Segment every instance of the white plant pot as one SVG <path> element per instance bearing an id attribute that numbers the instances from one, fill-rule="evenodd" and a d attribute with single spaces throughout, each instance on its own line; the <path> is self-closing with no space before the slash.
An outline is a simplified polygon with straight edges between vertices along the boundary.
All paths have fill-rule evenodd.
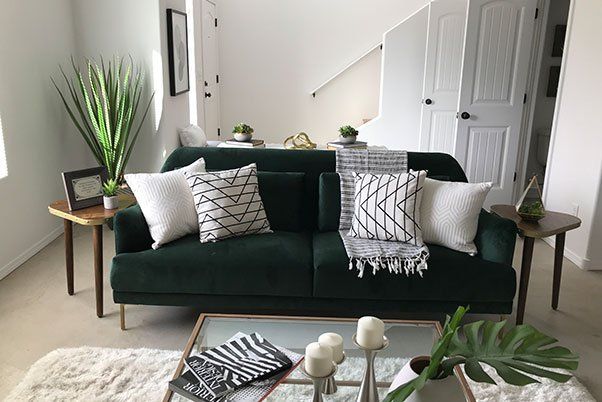
<path id="1" fill-rule="evenodd" d="M 428 380 L 420 391 L 412 393 L 406 400 L 406 402 L 435 402 L 444 401 L 449 402 L 464 401 L 458 380 L 453 376 L 446 377 L 448 378 L 433 380 Z M 391 392 L 400 386 L 418 377 L 419 373 L 416 373 L 415 368 L 421 366 L 417 362 L 423 361 L 429 358 L 426 356 L 419 356 L 412 359 L 404 365 L 393 381 L 388 391 Z"/>
<path id="2" fill-rule="evenodd" d="M 348 137 L 339 136 L 339 140 L 341 143 L 350 144 L 355 143 L 357 139 L 357 136 L 346 136 Z"/>
<path id="3" fill-rule="evenodd" d="M 251 140 L 252 136 L 252 134 L 236 133 L 234 133 L 234 138 L 236 141 L 243 142 L 248 142 Z"/>
<path id="4" fill-rule="evenodd" d="M 103 196 L 103 204 L 105 209 L 109 209 L 109 210 L 113 209 L 117 209 L 119 207 L 119 203 L 118 196 L 110 196 L 112 197 Z"/>

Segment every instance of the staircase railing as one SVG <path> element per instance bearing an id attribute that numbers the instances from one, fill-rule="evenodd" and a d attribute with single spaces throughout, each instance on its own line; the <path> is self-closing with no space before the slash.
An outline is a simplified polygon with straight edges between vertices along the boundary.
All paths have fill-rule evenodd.
<path id="1" fill-rule="evenodd" d="M 367 50 L 358 57 L 349 63 L 335 74 L 329 78 L 317 87 L 312 91 L 310 92 L 311 96 L 315 98 L 317 92 L 327 85 L 332 81 L 342 74 L 348 69 L 355 64 L 373 52 L 378 49 L 382 50 L 383 42 L 381 41 Z"/>

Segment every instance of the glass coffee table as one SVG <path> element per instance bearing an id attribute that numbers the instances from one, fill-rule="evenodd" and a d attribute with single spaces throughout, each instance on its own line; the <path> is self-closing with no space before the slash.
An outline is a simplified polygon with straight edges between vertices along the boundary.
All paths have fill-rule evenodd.
<path id="1" fill-rule="evenodd" d="M 331 395 L 323 395 L 325 401 L 340 401 L 355 400 L 363 375 L 365 360 L 363 352 L 355 347 L 351 339 L 356 330 L 357 319 L 246 315 L 201 314 L 196 324 L 184 351 L 173 378 L 180 376 L 184 369 L 184 359 L 225 342 L 238 332 L 250 333 L 257 332 L 272 343 L 300 354 L 304 353 L 306 345 L 317 340 L 318 336 L 325 332 L 335 332 L 343 336 L 346 359 L 338 368 L 336 376 L 338 391 Z M 408 360 L 415 356 L 429 355 L 434 341 L 441 335 L 441 327 L 438 321 L 428 321 L 385 320 L 386 329 L 385 334 L 390 342 L 389 347 L 378 353 L 375 363 L 377 385 L 382 399 L 386 394 L 394 377 Z M 302 375 L 298 366 L 263 400 L 268 401 L 304 401 L 311 400 L 313 389 L 312 383 Z M 476 401 L 462 370 L 456 367 L 455 375 L 457 387 L 450 391 L 448 401 Z M 167 389 L 164 401 L 189 401 Z"/>

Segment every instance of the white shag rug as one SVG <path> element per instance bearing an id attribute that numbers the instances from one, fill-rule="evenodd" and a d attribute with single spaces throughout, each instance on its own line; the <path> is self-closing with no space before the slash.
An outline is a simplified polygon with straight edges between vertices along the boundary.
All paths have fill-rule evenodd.
<path id="1" fill-rule="evenodd" d="M 58 349 L 48 354 L 36 362 L 29 370 L 21 382 L 7 397 L 7 401 L 161 401 L 180 358 L 182 352 L 147 349 L 121 349 L 82 347 L 69 349 Z M 541 384 L 534 384 L 523 387 L 510 386 L 500 381 L 501 386 L 496 386 L 471 382 L 471 388 L 478 401 L 490 402 L 523 401 L 543 401 L 558 402 L 565 401 L 596 402 L 585 387 L 574 378 L 563 384 L 541 378 Z M 292 385 L 280 385 L 268 400 L 273 401 L 311 401 L 311 388 L 306 386 Z M 377 360 L 377 381 L 386 380 L 391 381 L 406 360 L 386 358 Z M 365 362 L 360 358 L 349 358 L 339 368 L 337 378 L 344 379 L 361 378 Z M 337 393 L 324 399 L 330 401 L 354 401 L 356 389 L 349 387 L 340 387 Z M 494 379 L 499 380 L 493 372 Z"/>

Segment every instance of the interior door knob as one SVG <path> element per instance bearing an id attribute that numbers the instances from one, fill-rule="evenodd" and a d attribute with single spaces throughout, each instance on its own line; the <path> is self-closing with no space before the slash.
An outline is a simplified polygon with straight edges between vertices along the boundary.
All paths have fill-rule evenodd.
<path id="1" fill-rule="evenodd" d="M 428 98 L 424 100 L 424 102 L 426 105 L 430 105 L 434 102 L 429 98 Z"/>
<path id="2" fill-rule="evenodd" d="M 211 97 L 211 93 L 205 92 L 205 98 L 210 98 Z"/>
<path id="3" fill-rule="evenodd" d="M 461 118 L 465 120 L 470 119 L 471 116 L 470 113 L 466 112 L 462 112 L 460 115 Z"/>

